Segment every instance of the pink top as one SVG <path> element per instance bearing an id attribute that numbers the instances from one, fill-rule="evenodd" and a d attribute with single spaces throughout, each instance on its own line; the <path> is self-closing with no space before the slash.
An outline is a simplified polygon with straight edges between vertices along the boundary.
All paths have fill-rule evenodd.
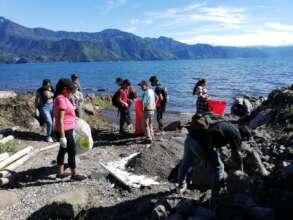
<path id="1" fill-rule="evenodd" d="M 58 95 L 54 101 L 54 130 L 58 132 L 60 131 L 59 120 L 59 112 L 60 110 L 64 110 L 64 130 L 67 131 L 75 128 L 75 120 L 76 116 L 75 113 L 75 109 L 69 99 L 62 95 Z"/>

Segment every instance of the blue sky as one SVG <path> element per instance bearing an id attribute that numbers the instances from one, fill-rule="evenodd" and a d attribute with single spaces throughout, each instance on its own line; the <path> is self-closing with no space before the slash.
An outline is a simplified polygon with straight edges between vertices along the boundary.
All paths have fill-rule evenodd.
<path id="1" fill-rule="evenodd" d="M 198 43 L 206 43 L 217 45 L 251 46 L 256 45 L 269 45 L 273 46 L 293 44 L 293 0 L 176 0 L 66 0 L 0 0 L 0 15 L 26 26 L 31 27 L 43 27 L 55 30 L 78 31 L 96 32 L 109 28 L 115 28 L 133 33 L 143 37 L 152 37 L 167 36 L 183 42 L 191 44 Z"/>

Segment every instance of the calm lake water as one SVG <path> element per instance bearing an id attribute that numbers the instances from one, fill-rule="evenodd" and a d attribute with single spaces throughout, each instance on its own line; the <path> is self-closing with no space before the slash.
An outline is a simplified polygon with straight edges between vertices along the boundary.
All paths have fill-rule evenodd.
<path id="1" fill-rule="evenodd" d="M 105 89 L 107 92 L 112 93 L 116 90 L 115 79 L 117 77 L 127 78 L 135 85 L 143 79 L 148 80 L 151 75 L 156 74 L 164 86 L 168 88 L 170 99 L 168 110 L 176 112 L 194 112 L 196 99 L 192 95 L 193 86 L 197 79 L 205 77 L 208 81 L 209 96 L 213 98 L 226 99 L 230 104 L 233 96 L 237 96 L 241 94 L 245 94 L 257 96 L 266 96 L 272 89 L 293 83 L 293 64 L 292 59 L 207 59 L 205 60 L 158 61 L 131 62 L 105 62 L 83 63 L 66 63 L 44 64 L 20 64 L 16 65 L 10 64 L 4 64 L 0 65 L 0 90 L 6 90 L 13 89 L 19 91 L 24 91 L 37 89 L 45 78 L 51 79 L 54 84 L 59 78 L 66 77 L 70 77 L 72 72 L 77 72 L 80 78 L 81 83 L 86 92 L 96 92 L 101 89 Z M 140 92 L 139 88 L 136 86 L 137 90 Z"/>

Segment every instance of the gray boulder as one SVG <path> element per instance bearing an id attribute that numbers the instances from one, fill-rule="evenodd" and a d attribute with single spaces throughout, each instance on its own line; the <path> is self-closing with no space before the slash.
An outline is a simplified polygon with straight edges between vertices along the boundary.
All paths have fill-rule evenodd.
<path id="1" fill-rule="evenodd" d="M 64 218 L 71 219 L 76 217 L 81 211 L 85 210 L 88 202 L 88 194 L 85 189 L 81 189 L 81 190 L 70 192 L 65 193 L 52 198 L 51 202 L 47 209 L 48 216 L 51 218 Z"/>

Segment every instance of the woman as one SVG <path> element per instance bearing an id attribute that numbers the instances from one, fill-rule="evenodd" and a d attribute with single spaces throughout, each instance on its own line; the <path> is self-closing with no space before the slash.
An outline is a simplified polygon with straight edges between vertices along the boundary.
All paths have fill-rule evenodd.
<path id="1" fill-rule="evenodd" d="M 47 129 L 47 141 L 49 142 L 53 142 L 52 136 L 53 126 L 53 101 L 54 93 L 50 80 L 46 79 L 44 81 L 43 79 L 42 87 L 37 90 L 35 102 L 36 110 L 38 111 L 37 115 L 38 115 L 40 119 L 40 123 L 42 126 L 45 122 L 46 123 Z"/>
<path id="2" fill-rule="evenodd" d="M 62 178 L 66 177 L 64 173 L 64 157 L 67 151 L 68 155 L 68 164 L 71 171 L 71 179 L 79 181 L 86 179 L 86 177 L 78 174 L 77 172 L 75 159 L 76 153 L 76 147 L 73 134 L 75 126 L 75 122 L 76 116 L 74 107 L 70 101 L 69 98 L 72 93 L 74 89 L 74 84 L 68 79 L 60 79 L 56 87 L 56 97 L 54 101 L 54 129 L 56 136 L 60 142 L 60 147 L 59 152 L 57 158 L 58 167 L 57 168 L 57 178 Z"/>
<path id="3" fill-rule="evenodd" d="M 193 90 L 193 95 L 197 95 L 198 97 L 196 105 L 197 107 L 197 113 L 204 113 L 208 112 L 208 92 L 206 88 L 206 85 L 207 83 L 205 79 L 200 79 L 196 84 Z"/>

